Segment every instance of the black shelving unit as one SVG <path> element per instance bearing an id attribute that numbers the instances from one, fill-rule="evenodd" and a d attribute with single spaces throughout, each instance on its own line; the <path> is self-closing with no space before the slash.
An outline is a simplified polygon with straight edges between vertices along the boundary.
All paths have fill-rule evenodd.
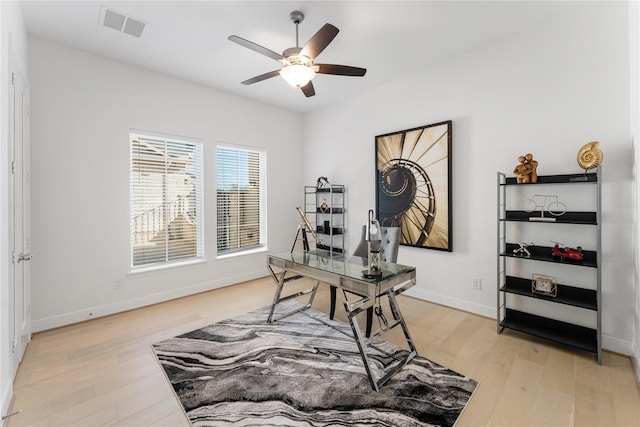
<path id="1" fill-rule="evenodd" d="M 497 297 L 497 332 L 501 333 L 505 328 L 511 329 L 594 353 L 599 364 L 602 362 L 601 329 L 601 186 L 600 168 L 594 173 L 538 176 L 538 183 L 518 184 L 515 177 L 508 177 L 503 173 L 498 172 L 498 205 L 497 274 L 498 278 Z M 521 251 L 519 243 L 509 241 L 506 223 L 524 223 L 536 224 L 540 227 L 552 226 L 569 227 L 574 225 L 591 226 L 596 236 L 596 247 L 589 250 L 581 249 L 584 258 L 580 261 L 552 255 L 553 247 L 532 245 L 526 247 L 528 253 Z M 567 211 L 563 213 L 544 211 L 507 210 L 508 189 L 513 186 L 569 185 L 577 191 L 596 191 L 596 201 L 593 211 Z M 548 262 L 573 268 L 590 268 L 596 270 L 596 289 L 558 283 L 556 296 L 534 293 L 532 289 L 532 278 L 518 277 L 509 273 L 507 259 L 515 263 L 534 261 Z M 572 306 L 592 314 L 594 327 L 587 327 L 511 307 L 507 301 L 507 294 L 533 299 L 543 304 L 554 304 L 561 310 L 561 305 Z"/>
<path id="2" fill-rule="evenodd" d="M 344 185 L 328 184 L 321 188 L 313 186 L 305 186 L 304 205 L 305 213 L 314 227 L 317 238 L 316 243 L 317 248 L 339 253 L 344 252 L 344 237 L 345 189 Z"/>

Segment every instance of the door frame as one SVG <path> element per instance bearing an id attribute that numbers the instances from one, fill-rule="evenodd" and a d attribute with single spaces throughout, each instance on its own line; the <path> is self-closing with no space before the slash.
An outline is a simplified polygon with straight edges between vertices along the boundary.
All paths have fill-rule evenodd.
<path id="1" fill-rule="evenodd" d="M 8 197 L 9 243 L 9 325 L 11 356 L 11 375 L 14 376 L 23 357 L 27 345 L 31 338 L 31 313 L 30 258 L 31 249 L 30 216 L 30 132 L 30 114 L 28 84 L 27 77 L 20 67 L 10 40 L 9 47 L 8 116 L 9 168 L 9 193 Z"/>

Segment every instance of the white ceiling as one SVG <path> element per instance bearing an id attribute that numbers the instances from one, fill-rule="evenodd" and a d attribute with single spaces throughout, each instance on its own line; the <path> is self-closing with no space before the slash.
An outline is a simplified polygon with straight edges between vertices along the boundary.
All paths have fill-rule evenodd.
<path id="1" fill-rule="evenodd" d="M 556 1 L 304 1 L 21 1 L 28 34 L 95 54 L 298 112 L 306 112 L 328 105 L 481 46 L 549 20 L 566 19 L 589 4 L 575 1 L 562 2 Z M 301 46 L 327 22 L 339 27 L 340 33 L 318 58 L 317 62 L 357 66 L 368 69 L 365 77 L 317 75 L 314 81 L 316 95 L 309 99 L 278 76 L 249 86 L 240 85 L 240 81 L 280 68 L 279 62 L 226 40 L 229 35 L 235 34 L 279 53 L 295 45 L 295 26 L 288 17 L 292 10 L 301 10 L 306 16 L 299 28 Z M 102 4 L 148 23 L 139 39 L 101 25 L 100 18 Z"/>

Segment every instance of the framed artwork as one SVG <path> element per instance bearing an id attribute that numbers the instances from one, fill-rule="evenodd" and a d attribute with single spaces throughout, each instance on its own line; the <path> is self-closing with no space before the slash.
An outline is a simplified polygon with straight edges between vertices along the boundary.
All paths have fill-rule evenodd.
<path id="1" fill-rule="evenodd" d="M 375 136 L 376 176 L 376 204 L 377 218 L 382 226 L 396 226 L 401 228 L 400 245 L 412 246 L 452 252 L 452 185 L 451 181 L 452 159 L 452 121 L 445 121 L 420 127 L 382 135 Z"/>

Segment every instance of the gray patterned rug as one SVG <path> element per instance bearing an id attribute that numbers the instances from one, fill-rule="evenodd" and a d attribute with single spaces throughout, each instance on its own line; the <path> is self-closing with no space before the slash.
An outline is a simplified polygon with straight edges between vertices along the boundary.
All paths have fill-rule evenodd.
<path id="1" fill-rule="evenodd" d="M 416 357 L 377 392 L 372 390 L 354 340 L 343 333 L 351 334 L 350 326 L 342 322 L 329 320 L 328 316 L 316 310 L 310 309 L 271 324 L 266 323 L 269 307 L 264 308 L 154 344 L 153 349 L 187 416 L 193 426 L 453 426 L 477 386 L 476 381 L 421 357 Z M 404 350 L 378 339 L 374 347 L 366 352 L 373 362 L 376 375 L 386 366 L 397 362 L 395 356 L 403 354 Z"/>

